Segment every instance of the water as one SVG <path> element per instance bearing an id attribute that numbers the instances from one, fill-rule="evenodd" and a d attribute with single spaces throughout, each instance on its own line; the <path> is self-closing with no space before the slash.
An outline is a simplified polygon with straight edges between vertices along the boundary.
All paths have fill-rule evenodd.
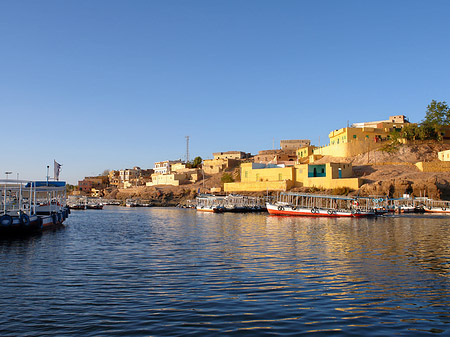
<path id="1" fill-rule="evenodd" d="M 64 228 L 24 240 L 0 241 L 0 336 L 179 336 L 257 335 L 326 336 L 418 336 L 431 335 L 450 336 L 450 217 L 421 215 L 370 219 L 334 219 L 275 217 L 264 214 L 202 214 L 186 209 L 108 207 L 102 210 L 73 211 Z"/>

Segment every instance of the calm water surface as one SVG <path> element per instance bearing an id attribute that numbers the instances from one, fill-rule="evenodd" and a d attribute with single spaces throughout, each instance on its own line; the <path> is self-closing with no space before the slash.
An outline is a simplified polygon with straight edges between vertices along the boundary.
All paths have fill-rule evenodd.
<path id="1" fill-rule="evenodd" d="M 109 207 L 102 210 L 73 211 L 64 228 L 27 239 L 11 241 L 0 240 L 0 336 L 216 336 L 220 335 L 409 336 L 450 336 L 450 216 L 409 216 L 368 219 L 327 219 L 276 217 L 265 214 L 200 214 L 193 210 L 158 208 L 129 209 L 118 207 Z"/>

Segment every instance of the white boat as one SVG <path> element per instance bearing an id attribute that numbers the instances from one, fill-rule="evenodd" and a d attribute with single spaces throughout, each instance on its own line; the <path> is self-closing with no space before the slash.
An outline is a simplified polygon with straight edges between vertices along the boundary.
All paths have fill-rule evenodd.
<path id="1" fill-rule="evenodd" d="M 427 198 L 418 198 L 416 199 L 420 199 L 421 205 L 424 211 L 428 213 L 450 214 L 450 201 L 439 200 L 435 200 Z"/>
<path id="2" fill-rule="evenodd" d="M 65 182 L 53 181 L 35 181 L 13 180 L 0 180 L 0 237 L 4 237 L 14 235 L 23 235 L 38 232 L 61 225 L 71 212 L 66 205 L 66 191 Z"/>
<path id="3" fill-rule="evenodd" d="M 279 194 L 276 202 L 266 202 L 267 211 L 272 215 L 304 216 L 321 217 L 361 217 L 374 216 L 375 212 L 371 204 L 371 198 L 358 198 L 323 195 L 308 194 L 285 192 Z"/>
<path id="4" fill-rule="evenodd" d="M 204 212 L 220 213 L 224 211 L 224 208 L 217 205 L 214 205 L 210 206 L 197 206 L 197 211 Z"/>
<path id="5" fill-rule="evenodd" d="M 201 195 L 196 198 L 196 210 L 202 212 L 219 213 L 223 212 L 225 209 L 224 204 L 223 206 L 223 201 L 225 197 L 220 197 L 212 195 Z"/>

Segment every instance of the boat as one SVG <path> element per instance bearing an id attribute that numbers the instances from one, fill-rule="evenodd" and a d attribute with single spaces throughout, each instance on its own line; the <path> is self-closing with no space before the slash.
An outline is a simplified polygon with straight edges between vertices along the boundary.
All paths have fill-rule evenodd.
<path id="1" fill-rule="evenodd" d="M 266 207 L 269 214 L 274 215 L 301 216 L 324 217 L 362 217 L 375 216 L 376 214 L 373 207 L 371 198 L 348 197 L 312 194 L 306 193 L 283 192 L 277 195 L 276 201 L 266 203 Z"/>
<path id="2" fill-rule="evenodd" d="M 213 212 L 217 213 L 228 212 L 236 213 L 259 212 L 265 211 L 265 198 L 230 194 L 226 196 L 218 196 L 210 194 L 200 194 L 196 199 L 196 210 L 204 212 Z"/>
<path id="3" fill-rule="evenodd" d="M 0 238 L 19 235 L 26 235 L 40 232 L 44 230 L 61 226 L 70 213 L 70 210 L 66 204 L 66 191 L 65 182 L 55 181 L 36 181 L 14 180 L 0 180 L 0 195 L 1 199 L 0 210 Z"/>
<path id="4" fill-rule="evenodd" d="M 73 196 L 69 196 L 67 202 L 69 209 L 76 210 L 83 210 L 87 209 L 87 198 L 85 197 Z"/>
<path id="5" fill-rule="evenodd" d="M 445 201 L 428 199 L 424 202 L 426 203 L 423 206 L 423 210 L 427 213 L 429 213 L 450 214 L 450 203 L 449 201 Z"/>
<path id="6" fill-rule="evenodd" d="M 203 212 L 216 213 L 221 213 L 226 209 L 223 205 L 223 203 L 224 197 L 218 197 L 214 195 L 202 194 L 196 198 L 196 207 L 197 211 Z"/>
<path id="7" fill-rule="evenodd" d="M 136 200 L 132 199 L 126 199 L 125 206 L 128 207 L 136 207 L 138 206 L 138 202 Z"/>

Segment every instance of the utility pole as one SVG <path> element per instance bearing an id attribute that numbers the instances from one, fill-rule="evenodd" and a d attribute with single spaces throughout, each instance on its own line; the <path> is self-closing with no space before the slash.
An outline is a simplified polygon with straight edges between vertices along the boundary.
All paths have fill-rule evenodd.
<path id="1" fill-rule="evenodd" d="M 189 136 L 185 136 L 186 140 L 186 163 L 189 163 Z"/>

